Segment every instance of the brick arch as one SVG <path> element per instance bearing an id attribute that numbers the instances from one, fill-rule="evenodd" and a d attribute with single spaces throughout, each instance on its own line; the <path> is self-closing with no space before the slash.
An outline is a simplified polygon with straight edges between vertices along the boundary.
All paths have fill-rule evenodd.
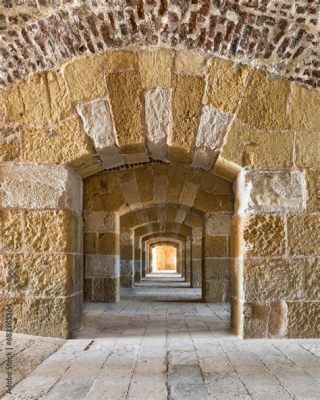
<path id="1" fill-rule="evenodd" d="M 3 48 L 0 61 L 3 66 L 0 81 L 2 85 L 9 84 L 33 72 L 56 67 L 65 61 L 85 55 L 98 54 L 110 48 L 120 48 L 133 45 L 148 46 L 164 45 L 174 48 L 196 49 L 212 54 L 235 60 L 262 66 L 278 74 L 312 85 L 317 85 L 319 77 L 316 73 L 317 63 L 317 7 L 312 4 L 277 3 L 269 1 L 253 2 L 232 0 L 227 3 L 222 1 L 193 3 L 168 1 L 130 1 L 122 0 L 118 2 L 99 2 L 65 4 L 58 0 L 53 8 L 51 3 L 43 1 L 35 6 L 30 3 L 17 5 L 13 8 L 3 8 L 2 27 Z"/>

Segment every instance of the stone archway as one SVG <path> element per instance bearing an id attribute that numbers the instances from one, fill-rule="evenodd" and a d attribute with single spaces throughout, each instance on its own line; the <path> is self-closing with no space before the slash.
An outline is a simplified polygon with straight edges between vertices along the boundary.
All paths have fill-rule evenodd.
<path id="1" fill-rule="evenodd" d="M 233 291 L 234 328 L 240 336 L 253 337 L 278 336 L 319 336 L 319 312 L 317 293 L 312 289 L 317 281 L 319 240 L 318 167 L 318 122 L 319 92 L 247 66 L 236 67 L 233 63 L 199 53 L 187 53 L 160 48 L 145 50 L 136 49 L 79 58 L 55 70 L 35 74 L 18 83 L 13 82 L 0 92 L 1 143 L 1 264 L 4 271 L 2 286 L 2 304 L 13 303 L 17 318 L 16 331 L 66 337 L 81 324 L 82 289 L 80 283 L 81 259 L 81 179 L 118 165 L 142 163 L 145 167 L 144 175 L 151 174 L 147 163 L 152 159 L 190 166 L 192 180 L 185 188 L 185 195 L 192 193 L 201 178 L 204 168 L 213 180 L 217 174 L 232 182 L 237 176 L 232 255 L 235 284 Z M 196 193 L 195 203 L 205 212 L 212 199 L 207 188 Z M 169 181 L 175 186 L 180 186 L 183 167 L 173 166 Z M 110 210 L 106 224 L 115 230 L 108 233 L 117 236 L 117 220 Z M 51 278 L 39 285 L 39 270 L 46 272 Z M 134 182 L 130 177 L 126 182 L 129 197 L 136 193 L 130 190 Z M 74 79 L 76 73 L 87 77 L 86 83 Z M 130 115 L 132 124 L 128 127 L 122 115 Z M 226 199 L 224 193 L 216 203 L 218 208 Z M 152 66 L 159 61 L 165 67 L 155 70 Z M 115 197 L 112 201 L 121 203 L 127 199 Z M 149 188 L 142 196 L 147 199 L 151 192 Z M 159 174 L 158 181 L 160 185 L 166 180 Z M 101 127 L 94 123 L 98 114 Z M 50 267 L 60 264 L 58 271 Z M 51 321 L 44 317 L 52 313 Z M 55 228 L 49 232 L 48 224 Z M 183 99 L 188 92 L 190 99 Z M 277 322 L 280 309 L 281 321 Z M 116 92 L 122 94 L 117 100 Z"/>

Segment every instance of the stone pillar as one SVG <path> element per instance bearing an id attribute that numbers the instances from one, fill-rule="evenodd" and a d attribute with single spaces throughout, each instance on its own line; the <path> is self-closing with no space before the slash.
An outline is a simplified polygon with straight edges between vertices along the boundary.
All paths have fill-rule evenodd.
<path id="1" fill-rule="evenodd" d="M 141 282 L 142 274 L 142 264 L 140 258 L 140 252 L 139 241 L 137 237 L 135 235 L 134 238 L 134 278 L 135 282 Z"/>
<path id="2" fill-rule="evenodd" d="M 191 281 L 191 287 L 196 287 L 194 288 L 201 287 L 202 285 L 202 227 L 198 227 L 200 228 L 193 228 L 192 233 L 192 258 Z"/>
<path id="3" fill-rule="evenodd" d="M 0 241 L 0 261 L 2 272 L 2 280 L 0 285 L 1 305 L 0 330 L 4 330 L 6 305 L 11 305 L 13 310 L 14 331 L 29 334 L 67 338 L 81 326 L 82 318 L 83 281 L 82 250 L 82 182 L 80 177 L 70 169 L 60 166 L 32 165 L 16 165 L 7 163 L 0 166 L 0 224 L 1 228 Z"/>
<path id="4" fill-rule="evenodd" d="M 239 316 L 233 320 L 233 328 L 242 337 L 320 337 L 320 304 L 317 290 L 319 279 L 319 264 L 316 257 L 320 252 L 320 218 L 318 213 L 308 213 L 305 172 L 300 170 L 282 171 L 269 171 L 243 170 L 238 177 L 236 187 L 237 196 L 234 223 L 235 235 L 237 239 L 234 243 L 233 280 L 233 314 Z"/>
<path id="5" fill-rule="evenodd" d="M 85 272 L 84 285 L 84 292 L 85 300 L 91 302 L 118 302 L 120 297 L 120 269 L 119 246 L 119 218 L 116 212 L 94 211 L 85 216 L 84 233 Z"/>
<path id="6" fill-rule="evenodd" d="M 191 282 L 191 278 L 192 258 L 192 239 L 189 237 L 187 237 L 185 241 L 184 260 L 185 258 L 185 276 L 186 282 L 192 283 Z"/>
<path id="7" fill-rule="evenodd" d="M 230 292 L 230 249 L 231 213 L 207 213 L 205 219 L 204 253 L 203 284 L 203 301 L 208 302 L 226 302 L 229 300 Z"/>

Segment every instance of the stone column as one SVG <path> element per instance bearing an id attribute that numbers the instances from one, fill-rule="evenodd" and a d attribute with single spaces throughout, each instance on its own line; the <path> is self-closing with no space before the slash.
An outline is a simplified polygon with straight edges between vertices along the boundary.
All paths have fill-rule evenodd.
<path id="1" fill-rule="evenodd" d="M 7 163 L 0 165 L 0 224 L 1 228 L 0 241 L 0 261 L 2 272 L 2 280 L 0 285 L 1 307 L 0 329 L 4 330 L 6 305 L 11 305 L 13 310 L 14 331 L 29 334 L 67 338 L 81 326 L 82 314 L 83 285 L 82 246 L 82 182 L 80 177 L 70 169 L 60 166 L 30 165 L 16 165 Z"/>
<path id="2" fill-rule="evenodd" d="M 192 233 L 192 260 L 191 281 L 191 287 L 201 287 L 202 283 L 202 227 L 198 227 L 200 228 L 193 228 Z"/>
<path id="3" fill-rule="evenodd" d="M 300 170 L 282 171 L 260 171 L 247 169 L 242 171 L 237 179 L 236 188 L 237 195 L 234 225 L 236 240 L 234 244 L 233 277 L 233 314 L 239 316 L 233 320 L 233 328 L 242 337 L 320 337 L 320 317 L 319 298 L 316 294 L 318 285 L 319 271 L 316 255 L 320 253 L 319 226 L 320 218 L 318 213 L 308 213 L 305 172 Z"/>
<path id="4" fill-rule="evenodd" d="M 85 300 L 95 302 L 118 302 L 120 297 L 120 268 L 119 245 L 119 218 L 116 212 L 94 211 L 86 215 L 84 227 L 85 232 L 84 237 L 85 268 L 84 289 Z"/>
<path id="5" fill-rule="evenodd" d="M 192 258 L 192 238 L 188 237 L 187 237 L 185 241 L 185 249 L 184 253 L 185 265 L 185 276 L 186 282 L 192 283 L 191 282 L 191 278 Z"/>
<path id="6" fill-rule="evenodd" d="M 229 300 L 230 290 L 230 243 L 231 213 L 207 213 L 205 219 L 204 253 L 203 264 L 204 262 L 203 275 L 203 301 L 208 302 L 226 302 Z"/>

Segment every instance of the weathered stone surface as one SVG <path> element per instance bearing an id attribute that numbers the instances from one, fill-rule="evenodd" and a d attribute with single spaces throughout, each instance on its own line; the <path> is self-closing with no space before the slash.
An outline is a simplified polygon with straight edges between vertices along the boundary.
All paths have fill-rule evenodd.
<path id="1" fill-rule="evenodd" d="M 85 255 L 85 277 L 102 277 L 106 278 L 119 277 L 120 275 L 120 262 L 119 255 L 97 255 Z"/>
<path id="2" fill-rule="evenodd" d="M 205 261 L 205 280 L 207 281 L 216 280 L 224 280 L 222 279 L 229 280 L 230 278 L 231 272 L 230 263 L 230 259 L 226 258 L 206 258 Z"/>
<path id="3" fill-rule="evenodd" d="M 114 213 L 110 213 L 102 211 L 95 211 L 85 216 L 84 221 L 84 230 L 90 232 L 116 232 L 117 228 L 117 217 Z"/>
<path id="4" fill-rule="evenodd" d="M 104 149 L 105 147 L 114 146 L 115 144 L 115 139 L 113 129 L 113 125 L 108 103 L 104 100 L 96 100 L 83 103 L 79 103 L 76 105 L 77 111 L 82 120 L 83 126 L 86 133 L 92 140 L 94 144 L 94 147 L 98 150 Z"/>
<path id="5" fill-rule="evenodd" d="M 89 301 L 100 302 L 115 302 L 119 301 L 119 295 L 120 295 L 119 291 L 120 285 L 119 278 L 92 278 L 93 287 L 92 292 L 92 297 Z"/>
<path id="6" fill-rule="evenodd" d="M 320 157 L 318 149 L 320 144 L 320 138 L 319 131 L 308 132 L 298 131 L 296 134 L 296 165 L 299 167 L 313 167 L 318 166 L 320 161 Z"/>
<path id="7" fill-rule="evenodd" d="M 283 217 L 270 215 L 256 215 L 254 216 L 248 217 L 244 220 L 243 235 L 244 242 L 242 249 L 248 256 L 280 256 L 284 254 L 285 250 L 285 225 Z"/>
<path id="8" fill-rule="evenodd" d="M 196 198 L 194 204 L 195 208 L 204 212 L 233 212 L 233 200 L 232 196 L 224 194 L 217 194 L 209 193 L 203 190 L 199 190 Z"/>
<path id="9" fill-rule="evenodd" d="M 210 236 L 206 235 L 205 240 L 205 256 L 206 258 L 215 257 L 228 257 L 229 253 L 228 240 L 228 236 Z"/>
<path id="10" fill-rule="evenodd" d="M 244 281 L 244 291 L 246 300 L 250 302 L 265 302 L 285 300 L 294 300 L 302 298 L 304 294 L 304 269 L 302 264 L 297 262 L 290 262 L 286 260 L 278 259 L 263 259 L 261 260 L 244 260 L 244 267 L 243 277 Z"/>
<path id="11" fill-rule="evenodd" d="M 234 63 L 223 59 L 215 58 L 212 62 L 211 67 L 209 71 L 207 91 L 206 93 L 207 101 L 209 104 L 226 112 L 233 113 L 236 109 L 243 92 L 245 88 L 250 71 L 250 69 L 246 67 L 237 67 Z"/>
<path id="12" fill-rule="evenodd" d="M 301 215 L 297 214 L 288 217 L 288 241 L 289 253 L 292 255 L 313 255 L 320 254 L 320 216 L 317 214 L 305 215 Z"/>
<path id="13" fill-rule="evenodd" d="M 176 52 L 174 65 L 176 73 L 195 74 L 199 75 L 205 73 L 207 66 L 207 59 L 206 54 L 192 51 L 182 51 L 184 50 Z"/>
<path id="14" fill-rule="evenodd" d="M 183 150 L 187 154 L 191 151 L 191 147 L 195 136 L 199 118 L 199 111 L 202 99 L 204 87 L 204 82 L 202 78 L 193 76 L 183 75 L 175 75 L 173 94 L 173 109 L 172 113 L 173 117 L 173 129 L 172 134 L 168 138 L 168 145 L 173 148 L 173 155 L 174 153 L 174 148 L 179 148 L 179 151 Z M 189 96 L 185 96 L 187 92 Z"/>
<path id="15" fill-rule="evenodd" d="M 145 91 L 145 114 L 147 129 L 147 144 L 150 154 L 153 159 L 158 159 L 165 160 L 166 156 L 166 146 L 167 138 L 170 134 L 172 128 L 171 125 L 171 93 L 169 89 L 166 89 L 157 87 L 156 88 Z"/>
<path id="16" fill-rule="evenodd" d="M 288 338 L 316 338 L 320 336 L 320 312 L 319 303 L 305 302 L 288 302 Z"/>
<path id="17" fill-rule="evenodd" d="M 221 302 L 227 302 L 229 297 L 229 281 L 218 279 L 220 280 L 207 281 L 205 282 L 203 292 L 203 301 L 210 303 Z"/>
<path id="18" fill-rule="evenodd" d="M 287 333 L 287 317 L 288 307 L 286 301 L 278 301 L 274 302 L 271 302 L 270 305 L 269 322 L 268 327 L 268 337 L 283 338 Z"/>
<path id="19" fill-rule="evenodd" d="M 201 115 L 197 133 L 195 143 L 196 148 L 194 156 L 193 165 L 195 167 L 201 167 L 210 170 L 214 161 L 214 153 L 221 150 L 227 130 L 229 124 L 231 120 L 231 114 L 220 111 L 213 107 L 208 106 L 204 106 L 201 111 Z M 202 162 L 204 159 L 203 151 L 208 153 L 208 159 L 212 162 L 206 163 Z"/>
<path id="20" fill-rule="evenodd" d="M 226 139 L 226 143 L 223 148 L 221 155 L 224 159 L 241 166 L 252 166 L 256 168 L 263 167 L 263 168 L 278 167 L 288 167 L 293 166 L 294 144 L 294 132 L 290 131 L 273 131 L 267 130 L 262 132 L 243 123 L 239 119 L 235 119 L 232 124 L 228 132 Z"/>
<path id="21" fill-rule="evenodd" d="M 140 68 L 143 87 L 157 87 L 155 86 L 170 87 L 171 85 L 171 71 L 173 59 L 173 52 L 169 49 L 159 49 L 161 50 L 148 51 L 144 51 L 140 52 L 139 57 Z"/>
<path id="22" fill-rule="evenodd" d="M 138 67 L 138 53 L 130 51 L 113 51 L 108 54 L 107 62 L 108 68 L 108 69 L 113 72 L 123 70 L 128 70 L 137 69 Z"/>
<path id="23" fill-rule="evenodd" d="M 307 194 L 306 190 L 305 175 L 302 171 L 279 172 L 242 170 L 237 181 L 237 206 L 236 213 L 241 214 L 279 212 L 284 213 L 302 211 L 306 209 L 306 200 Z"/>
<path id="24" fill-rule="evenodd" d="M 51 119 L 52 122 L 57 122 L 73 114 L 73 110 L 71 104 L 71 100 L 67 89 L 66 84 L 60 72 L 52 71 L 48 71 L 46 76 L 48 88 L 49 99 Z"/>
<path id="25" fill-rule="evenodd" d="M 69 212 L 65 211 L 24 211 L 22 215 L 23 231 L 23 248 L 25 251 L 38 252 L 51 252 L 56 253 L 71 252 L 75 253 L 80 252 L 79 233 L 79 220 Z"/>
<path id="26" fill-rule="evenodd" d="M 99 97 L 105 97 L 106 93 L 106 87 L 104 81 L 104 77 L 107 67 L 107 58 L 105 54 L 100 56 L 92 57 L 86 57 L 72 61 L 64 66 L 63 71 L 63 75 L 66 81 L 71 97 L 73 101 L 79 101 L 91 99 Z"/>
<path id="27" fill-rule="evenodd" d="M 319 131 L 320 127 L 319 117 L 320 99 L 320 95 L 318 91 L 313 90 L 299 86 L 293 82 L 291 85 L 291 89 L 289 105 L 289 110 L 290 124 L 292 129 L 303 130 L 308 130 Z"/>
<path id="28" fill-rule="evenodd" d="M 126 72 L 112 73 L 107 76 L 107 85 L 109 92 L 113 116 L 117 134 L 117 140 L 120 147 L 128 145 L 144 144 L 144 129 L 142 121 L 142 107 L 140 99 L 142 88 L 139 72 L 124 71 Z"/>
<path id="29" fill-rule="evenodd" d="M 22 156 L 24 160 L 32 161 L 49 164 L 69 163 L 73 161 L 92 154 L 91 146 L 87 141 L 78 118 L 73 118 L 65 121 L 58 125 L 46 130 L 25 129 L 23 133 Z"/>
<path id="30" fill-rule="evenodd" d="M 20 158 L 21 148 L 21 136 L 20 131 L 14 128 L 0 128 L 0 162 L 17 160 Z"/>
<path id="31" fill-rule="evenodd" d="M 4 164 L 0 166 L 0 207 L 5 208 L 22 208 L 43 209 L 47 208 L 58 209 L 69 209 L 81 215 L 82 210 L 82 182 L 79 176 L 69 168 L 60 166 Z"/>
<path id="32" fill-rule="evenodd" d="M 117 233 L 109 232 L 101 232 L 99 233 L 98 234 L 98 252 L 99 254 L 110 255 L 114 255 L 118 253 L 118 248 L 119 244 L 118 243 L 119 237 Z"/>
<path id="33" fill-rule="evenodd" d="M 206 228 L 206 234 L 210 236 L 219 235 L 230 235 L 231 233 L 231 228 L 232 214 L 230 213 L 222 213 L 220 214 L 214 213 L 206 216 L 206 220 L 205 224 Z"/>
<path id="34" fill-rule="evenodd" d="M 243 314 L 244 318 L 243 327 L 243 334 L 244 338 L 267 337 L 268 323 L 270 308 L 269 304 L 261 303 L 245 303 L 243 307 Z"/>
<path id="35" fill-rule="evenodd" d="M 72 283 L 76 268 L 80 276 L 80 265 L 76 266 L 74 257 L 70 255 L 45 254 L 41 255 L 27 254 L 12 256 L 3 254 L 0 258 L 0 263 L 2 271 L 2 278 L 0 283 L 2 296 L 66 296 L 72 294 L 73 290 Z"/>
<path id="36" fill-rule="evenodd" d="M 306 169 L 306 177 L 308 193 L 307 204 L 307 211 L 309 212 L 313 212 L 320 211 L 320 170 L 316 168 Z"/>
<path id="37" fill-rule="evenodd" d="M 180 197 L 180 203 L 188 207 L 192 207 L 196 198 L 198 190 L 198 186 L 192 183 L 187 181 L 183 186 L 183 190 Z"/>
<path id="38" fill-rule="evenodd" d="M 314 258 L 309 259 L 301 259 L 301 263 L 305 266 L 305 299 L 310 300 L 319 301 L 320 297 L 320 284 L 319 286 L 320 278 L 320 258 Z"/>
<path id="39" fill-rule="evenodd" d="M 237 115 L 240 120 L 252 127 L 255 127 L 259 129 L 276 130 L 288 128 L 287 108 L 287 104 L 290 87 L 289 83 L 284 80 L 270 80 L 269 75 L 262 71 L 254 71 L 249 87 L 248 87 Z"/>

